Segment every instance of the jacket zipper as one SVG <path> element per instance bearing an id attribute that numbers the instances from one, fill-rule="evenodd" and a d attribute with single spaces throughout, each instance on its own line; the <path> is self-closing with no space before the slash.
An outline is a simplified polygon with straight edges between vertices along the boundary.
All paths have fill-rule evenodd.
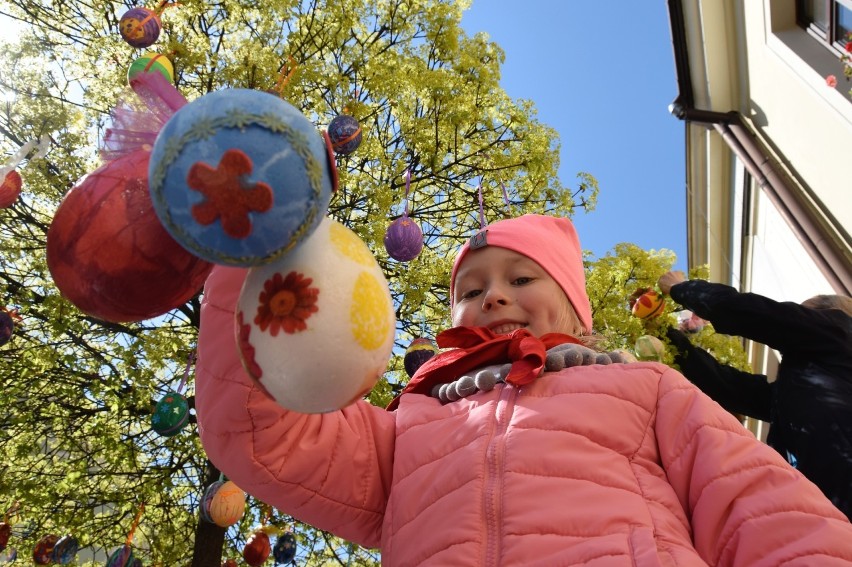
<path id="1" fill-rule="evenodd" d="M 486 470 L 488 475 L 484 489 L 484 508 L 486 523 L 486 539 L 485 566 L 498 566 L 501 551 L 500 528 L 502 521 L 502 494 L 501 487 L 503 482 L 505 442 L 505 434 L 511 419 L 518 390 L 510 384 L 505 384 L 499 396 L 495 412 L 495 428 L 486 451 Z"/>

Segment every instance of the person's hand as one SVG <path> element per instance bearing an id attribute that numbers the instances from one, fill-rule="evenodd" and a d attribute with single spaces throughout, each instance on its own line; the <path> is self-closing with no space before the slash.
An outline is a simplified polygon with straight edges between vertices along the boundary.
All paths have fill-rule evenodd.
<path id="1" fill-rule="evenodd" d="M 686 281 L 687 279 L 685 275 L 682 271 L 668 271 L 659 278 L 658 282 L 658 286 L 661 292 L 669 296 L 672 287 L 677 284 Z"/>

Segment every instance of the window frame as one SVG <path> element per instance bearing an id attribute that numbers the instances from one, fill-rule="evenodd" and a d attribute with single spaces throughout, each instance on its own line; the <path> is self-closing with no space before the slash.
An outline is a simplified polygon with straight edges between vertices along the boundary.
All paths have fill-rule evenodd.
<path id="1" fill-rule="evenodd" d="M 806 0 L 796 0 L 796 21 L 798 25 L 830 51 L 839 57 L 847 53 L 845 49 L 846 40 L 844 38 L 834 39 L 838 34 L 838 21 L 837 12 L 839 7 L 848 10 L 852 18 L 852 0 L 813 0 L 813 2 L 824 2 L 828 23 L 828 29 L 823 29 L 810 18 L 806 9 Z"/>

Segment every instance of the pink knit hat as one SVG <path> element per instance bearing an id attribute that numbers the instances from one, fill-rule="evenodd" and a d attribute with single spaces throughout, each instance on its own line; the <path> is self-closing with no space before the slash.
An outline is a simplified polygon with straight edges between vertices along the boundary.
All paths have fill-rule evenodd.
<path id="1" fill-rule="evenodd" d="M 472 237 L 462 248 L 455 259 L 451 275 L 450 287 L 451 305 L 454 304 L 454 287 L 456 275 L 461 262 L 470 250 L 490 246 L 496 246 L 516 252 L 528 257 L 543 267 L 565 292 L 585 330 L 590 332 L 592 328 L 591 308 L 585 286 L 585 275 L 582 258 L 582 251 L 577 233 L 573 225 L 568 219 L 534 214 L 528 214 L 516 218 L 494 222 Z"/>

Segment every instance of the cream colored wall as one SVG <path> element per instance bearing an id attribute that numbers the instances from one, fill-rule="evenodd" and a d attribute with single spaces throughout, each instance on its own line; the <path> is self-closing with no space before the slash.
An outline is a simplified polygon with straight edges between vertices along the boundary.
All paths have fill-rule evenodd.
<path id="1" fill-rule="evenodd" d="M 759 132 L 777 148 L 782 162 L 793 168 L 816 198 L 846 231 L 852 229 L 852 123 L 852 102 L 842 93 L 852 86 L 844 80 L 840 61 L 795 24 L 795 0 L 765 0 L 761 2 L 742 2 L 747 45 L 748 97 L 740 111 L 752 120 Z M 825 84 L 825 75 L 831 73 L 839 77 L 838 89 L 832 89 Z"/>

